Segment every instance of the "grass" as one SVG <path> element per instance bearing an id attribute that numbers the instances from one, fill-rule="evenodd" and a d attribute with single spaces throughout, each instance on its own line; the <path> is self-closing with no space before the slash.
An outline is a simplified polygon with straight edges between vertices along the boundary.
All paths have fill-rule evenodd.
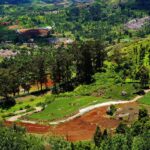
<path id="1" fill-rule="evenodd" d="M 0 56 L 0 62 L 4 61 L 3 60 L 3 57 Z"/>
<path id="2" fill-rule="evenodd" d="M 139 100 L 139 102 L 143 104 L 150 105 L 150 93 L 147 93 L 144 97 Z"/>
<path id="3" fill-rule="evenodd" d="M 28 106 L 30 106 L 30 108 L 36 107 L 38 103 L 39 104 L 43 106 L 47 105 L 47 107 L 41 112 L 30 115 L 32 116 L 28 116 L 26 117 L 31 119 L 48 120 L 54 120 L 61 119 L 67 116 L 69 116 L 75 113 L 80 109 L 87 106 L 108 101 L 111 100 L 129 100 L 133 98 L 134 96 L 133 94 L 135 91 L 134 87 L 129 83 L 123 84 L 119 83 L 115 83 L 118 79 L 113 75 L 109 73 L 98 73 L 94 75 L 95 82 L 89 85 L 81 85 L 77 87 L 74 91 L 70 92 L 62 93 L 58 95 L 54 98 L 52 95 L 48 94 L 36 97 L 36 96 L 29 95 L 24 97 L 17 98 L 17 104 L 9 109 L 7 110 L 1 110 L 0 117 L 2 116 L 6 116 L 14 112 L 19 110 L 24 109 Z M 127 94 L 126 96 L 122 96 L 121 92 L 126 90 Z M 46 102 L 49 101 L 49 103 Z"/>
<path id="4" fill-rule="evenodd" d="M 74 91 L 60 94 L 58 96 L 52 103 L 48 104 L 44 111 L 29 116 L 30 119 L 49 120 L 50 121 L 60 119 L 73 114 L 82 108 L 96 103 L 100 103 L 105 102 L 111 100 L 129 100 L 133 98 L 135 90 L 131 83 L 125 83 L 127 84 L 114 83 L 116 82 L 114 78 L 115 77 L 108 73 L 98 73 L 93 77 L 95 78 L 95 82 L 89 85 L 81 85 L 77 87 Z M 126 90 L 127 94 L 126 96 L 122 96 L 121 92 Z"/>
<path id="5" fill-rule="evenodd" d="M 56 100 L 49 104 L 48 104 L 46 108 L 41 112 L 33 114 L 30 116 L 28 117 L 31 119 L 50 120 L 48 121 L 60 119 L 66 116 L 70 116 L 72 114 L 76 112 L 81 108 L 94 104 L 99 103 L 106 102 L 107 100 L 105 99 L 92 96 L 83 96 L 81 97 L 59 97 L 55 99 Z"/>
<path id="6" fill-rule="evenodd" d="M 27 106 L 31 106 L 29 107 L 31 108 L 35 107 L 38 103 L 43 102 L 45 98 L 45 96 L 41 96 L 37 97 L 33 96 L 30 95 L 30 96 L 19 98 L 17 98 L 16 103 L 16 105 L 8 109 L 0 109 L 0 118 L 2 117 L 9 116 L 15 112 L 26 108 Z"/>
<path id="7" fill-rule="evenodd" d="M 60 94 L 62 96 L 66 95 L 67 96 L 89 96 L 94 94 L 102 97 L 105 99 L 120 100 L 129 100 L 131 99 L 136 95 L 132 94 L 136 92 L 135 88 L 134 88 L 132 83 L 124 83 L 126 84 L 117 83 L 117 77 L 113 77 L 115 76 L 109 73 L 98 73 L 94 75 L 95 82 L 89 85 L 81 85 L 76 88 L 73 92 L 71 92 Z M 122 91 L 126 91 L 127 93 L 127 95 L 126 96 L 122 96 Z"/>

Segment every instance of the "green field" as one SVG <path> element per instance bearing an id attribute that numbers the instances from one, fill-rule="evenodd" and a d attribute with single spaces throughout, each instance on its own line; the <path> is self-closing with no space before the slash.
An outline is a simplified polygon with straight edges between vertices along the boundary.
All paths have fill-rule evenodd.
<path id="1" fill-rule="evenodd" d="M 30 95 L 29 96 L 18 98 L 17 97 L 16 104 L 16 105 L 8 109 L 0 109 L 0 118 L 5 117 L 3 118 L 8 117 L 12 115 L 13 115 L 13 113 L 20 110 L 27 109 L 27 108 L 29 109 L 34 107 L 38 104 L 37 103 L 43 102 L 45 100 L 45 96 L 41 96 L 37 97 Z"/>
<path id="2" fill-rule="evenodd" d="M 144 97 L 139 100 L 139 102 L 143 104 L 150 105 L 150 93 L 147 93 Z"/>
<path id="3" fill-rule="evenodd" d="M 69 116 L 73 114 L 79 110 L 81 108 L 86 107 L 93 104 L 100 103 L 108 101 L 108 100 L 105 99 L 92 96 L 84 96 L 80 97 L 60 97 L 55 99 L 52 103 L 48 104 L 44 111 L 37 113 L 33 114 L 28 118 L 33 119 L 50 120 L 55 120 L 60 119 L 66 116 Z"/>

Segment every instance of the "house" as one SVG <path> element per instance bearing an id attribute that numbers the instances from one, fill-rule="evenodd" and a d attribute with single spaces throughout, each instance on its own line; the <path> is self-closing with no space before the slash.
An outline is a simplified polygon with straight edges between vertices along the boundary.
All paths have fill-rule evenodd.
<path id="1" fill-rule="evenodd" d="M 43 28 L 31 29 L 19 29 L 16 31 L 18 35 L 19 34 L 21 36 L 28 38 L 44 37 L 48 37 L 48 36 L 53 33 L 53 31 L 52 27 L 47 27 Z"/>

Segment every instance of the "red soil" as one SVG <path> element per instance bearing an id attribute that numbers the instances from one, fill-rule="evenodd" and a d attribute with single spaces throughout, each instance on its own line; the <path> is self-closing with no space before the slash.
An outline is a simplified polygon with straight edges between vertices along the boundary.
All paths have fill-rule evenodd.
<path id="1" fill-rule="evenodd" d="M 18 122 L 16 124 L 20 126 L 22 126 L 26 128 L 27 132 L 32 133 L 43 134 L 49 132 L 49 131 L 51 127 L 49 126 L 37 124 L 24 123 Z M 8 126 L 10 126 L 14 123 L 7 121 L 5 121 L 5 125 Z"/>
<path id="2" fill-rule="evenodd" d="M 52 80 L 50 79 L 49 78 L 46 84 L 47 87 L 52 87 L 54 84 Z M 38 89 L 37 84 L 34 84 L 33 86 L 32 84 L 31 91 L 34 90 L 32 91 L 37 91 Z M 45 87 L 45 84 L 41 85 L 44 87 Z M 39 86 L 40 86 L 40 85 L 39 84 Z"/>
<path id="3" fill-rule="evenodd" d="M 23 35 L 24 36 L 33 36 L 37 37 L 38 36 L 42 36 L 43 37 L 48 36 L 49 32 L 49 30 L 47 29 L 22 29 L 18 30 L 19 34 Z"/>
<path id="4" fill-rule="evenodd" d="M 104 128 L 111 129 L 115 128 L 118 126 L 119 122 L 118 120 L 108 118 L 106 115 L 106 111 L 107 107 L 102 107 L 104 108 L 99 108 L 92 111 L 80 117 L 65 123 L 59 125 L 54 128 L 54 132 L 55 134 L 64 136 L 68 139 L 66 140 L 72 141 L 87 140 L 92 139 L 93 135 L 95 131 L 95 129 L 97 125 L 101 127 L 103 130 Z"/>
<path id="5" fill-rule="evenodd" d="M 52 87 L 54 84 L 52 80 L 48 80 L 48 82 L 46 84 L 47 87 Z"/>
<path id="6" fill-rule="evenodd" d="M 106 112 L 107 107 L 102 107 L 104 108 L 99 108 L 92 111 L 82 116 L 65 123 L 63 123 L 54 127 L 50 126 L 36 124 L 22 123 L 17 123 L 17 125 L 20 125 L 26 127 L 27 131 L 31 133 L 38 133 L 43 134 L 47 133 L 47 134 L 64 136 L 67 140 L 71 141 L 75 141 L 86 140 L 92 139 L 95 129 L 97 125 L 101 127 L 103 129 L 105 128 L 110 129 L 114 129 L 119 123 L 119 121 L 114 119 L 111 119 L 107 117 Z M 4 123 L 7 125 L 11 125 L 13 123 L 9 122 Z"/>
<path id="7" fill-rule="evenodd" d="M 10 30 L 18 29 L 19 27 L 19 25 L 12 25 L 8 27 Z"/>

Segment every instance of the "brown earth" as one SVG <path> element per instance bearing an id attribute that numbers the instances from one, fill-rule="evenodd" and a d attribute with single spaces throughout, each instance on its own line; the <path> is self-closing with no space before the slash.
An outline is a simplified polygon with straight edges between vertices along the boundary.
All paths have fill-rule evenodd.
<path id="1" fill-rule="evenodd" d="M 102 107 L 93 110 L 87 113 L 82 116 L 72 120 L 68 122 L 62 123 L 58 125 L 54 126 L 46 125 L 35 124 L 25 123 L 17 123 L 17 125 L 24 126 L 27 130 L 27 132 L 32 133 L 42 134 L 58 136 L 62 136 L 66 138 L 67 140 L 72 141 L 91 140 L 95 131 L 96 127 L 96 126 L 100 126 L 102 130 L 106 128 L 112 133 L 116 127 L 117 127 L 120 122 L 120 120 L 119 119 L 111 118 L 106 114 L 106 111 L 108 107 Z M 120 112 L 119 110 L 116 114 L 120 114 L 129 113 L 134 119 L 137 117 L 138 113 L 138 107 L 139 107 L 137 102 L 132 102 L 134 103 L 117 105 L 118 108 L 120 108 Z M 8 126 L 12 125 L 14 123 L 8 121 L 4 123 Z M 129 122 L 127 123 L 130 123 L 130 119 Z"/>
<path id="2" fill-rule="evenodd" d="M 8 29 L 13 30 L 20 28 L 20 26 L 18 25 L 12 25 L 8 27 Z"/>

